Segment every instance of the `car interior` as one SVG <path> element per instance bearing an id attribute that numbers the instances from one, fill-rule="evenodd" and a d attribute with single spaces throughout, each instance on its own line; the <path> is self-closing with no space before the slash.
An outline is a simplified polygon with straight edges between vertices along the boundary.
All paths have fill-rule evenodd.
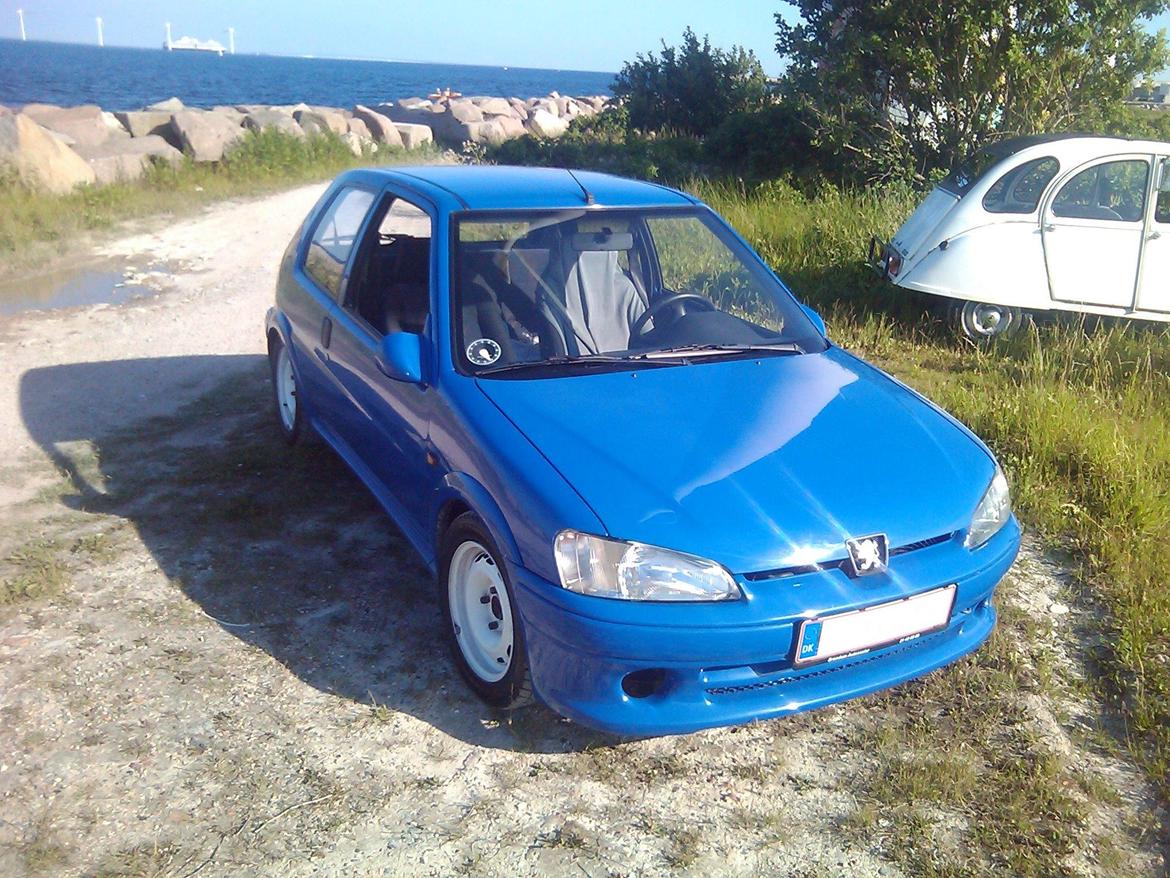
<path id="1" fill-rule="evenodd" d="M 429 311 L 429 290 L 431 227 L 429 215 L 403 199 L 388 199 L 379 209 L 383 215 L 374 217 L 368 234 L 357 256 L 346 296 L 346 306 L 357 314 L 379 334 L 401 331 L 423 333 Z"/>

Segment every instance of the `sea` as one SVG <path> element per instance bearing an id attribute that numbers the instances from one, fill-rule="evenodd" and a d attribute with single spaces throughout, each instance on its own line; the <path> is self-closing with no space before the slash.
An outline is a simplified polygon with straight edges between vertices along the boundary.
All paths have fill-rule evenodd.
<path id="1" fill-rule="evenodd" d="M 193 108 L 225 104 L 290 104 L 301 102 L 317 105 L 349 107 L 357 103 L 374 104 L 400 98 L 423 97 L 441 88 L 471 95 L 531 97 L 556 91 L 565 95 L 608 95 L 614 74 L 602 72 L 389 61 L 354 60 L 236 54 L 219 57 L 214 53 L 84 45 L 0 39 L 0 103 L 13 107 L 36 101 L 61 105 L 96 104 L 107 110 L 135 109 L 175 96 Z"/>

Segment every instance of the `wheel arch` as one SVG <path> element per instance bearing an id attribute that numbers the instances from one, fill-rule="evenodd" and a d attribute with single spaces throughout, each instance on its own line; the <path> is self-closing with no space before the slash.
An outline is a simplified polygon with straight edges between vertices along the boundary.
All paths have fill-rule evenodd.
<path id="1" fill-rule="evenodd" d="M 518 544 L 499 506 L 485 487 L 470 475 L 460 472 L 452 472 L 445 475 L 435 499 L 432 518 L 436 570 L 438 566 L 438 551 L 443 535 L 457 517 L 466 512 L 472 512 L 484 523 L 497 547 L 510 563 L 521 564 L 521 556 Z"/>

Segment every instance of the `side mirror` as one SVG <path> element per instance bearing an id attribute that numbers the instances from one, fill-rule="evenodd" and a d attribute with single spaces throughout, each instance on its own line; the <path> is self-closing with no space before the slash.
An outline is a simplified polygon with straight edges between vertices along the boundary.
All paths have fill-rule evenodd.
<path id="1" fill-rule="evenodd" d="M 827 330 L 823 319 L 818 312 L 807 305 L 801 304 L 801 308 L 805 314 L 813 324 L 815 328 L 819 331 L 821 335 L 827 336 Z"/>
<path id="2" fill-rule="evenodd" d="M 399 331 L 390 333 L 383 337 L 376 360 L 377 367 L 381 373 L 394 380 L 418 384 L 423 383 L 422 353 L 423 347 L 423 335 Z"/>

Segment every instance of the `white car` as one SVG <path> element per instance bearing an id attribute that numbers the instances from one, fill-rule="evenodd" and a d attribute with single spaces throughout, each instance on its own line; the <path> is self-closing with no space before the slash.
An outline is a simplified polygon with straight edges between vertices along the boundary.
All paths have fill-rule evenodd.
<path id="1" fill-rule="evenodd" d="M 872 239 L 868 258 L 872 266 L 897 286 L 951 300 L 950 312 L 968 338 L 988 339 L 1019 327 L 1027 312 L 1064 311 L 1170 322 L 1170 143 L 1089 136 L 1041 135 L 1002 141 L 982 150 L 969 167 L 959 168 L 934 189 L 888 243 Z"/>

